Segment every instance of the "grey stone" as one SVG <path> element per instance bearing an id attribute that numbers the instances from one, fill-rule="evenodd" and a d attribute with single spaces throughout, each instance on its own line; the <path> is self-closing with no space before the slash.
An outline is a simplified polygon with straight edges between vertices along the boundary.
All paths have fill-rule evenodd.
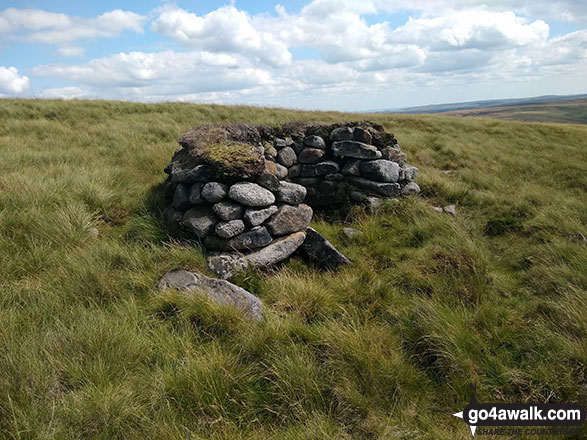
<path id="1" fill-rule="evenodd" d="M 408 184 L 404 186 L 401 190 L 401 195 L 405 196 L 416 195 L 420 193 L 420 188 L 417 183 L 413 182 L 409 182 Z"/>
<path id="2" fill-rule="evenodd" d="M 299 184 L 281 181 L 279 187 L 275 192 L 276 200 L 290 204 L 295 205 L 302 203 L 305 197 L 307 192 L 305 187 Z"/>
<path id="3" fill-rule="evenodd" d="M 240 182 L 231 186 L 228 192 L 228 197 L 233 200 L 250 207 L 263 207 L 271 205 L 275 202 L 275 197 L 272 192 L 255 183 L 247 182 Z"/>
<path id="4" fill-rule="evenodd" d="M 433 205 L 432 209 L 438 212 L 444 212 L 442 207 L 434 206 Z"/>
<path id="5" fill-rule="evenodd" d="M 189 195 L 188 190 L 186 186 L 182 184 L 178 184 L 175 190 L 173 200 L 173 204 L 172 204 L 175 209 L 183 211 L 188 209 L 191 205 L 189 199 Z"/>
<path id="6" fill-rule="evenodd" d="M 292 141 L 291 145 L 287 145 L 289 146 L 293 149 L 297 156 L 305 147 L 302 143 L 294 142 Z"/>
<path id="7" fill-rule="evenodd" d="M 364 233 L 360 230 L 353 228 L 346 227 L 341 229 L 341 235 L 345 238 L 349 240 L 351 240 L 355 239 L 364 235 Z"/>
<path id="8" fill-rule="evenodd" d="M 198 165 L 194 167 L 184 168 L 179 164 L 172 163 L 170 173 L 172 183 L 187 182 L 187 183 L 200 182 L 205 182 L 209 180 L 211 174 L 211 170 L 209 166 L 204 164 Z"/>
<path id="9" fill-rule="evenodd" d="M 392 145 L 386 146 L 381 148 L 382 158 L 388 160 L 395 162 L 402 166 L 406 165 L 407 161 L 407 157 L 405 153 L 402 152 L 398 145 Z"/>
<path id="10" fill-rule="evenodd" d="M 238 219 L 237 220 L 233 220 L 226 222 L 218 222 L 215 227 L 215 232 L 219 237 L 227 239 L 234 237 L 240 234 L 245 231 L 245 226 L 242 220 Z"/>
<path id="11" fill-rule="evenodd" d="M 372 136 L 371 135 L 368 131 L 361 127 L 355 127 L 353 134 L 353 139 L 357 141 L 369 144 L 371 144 L 372 140 Z"/>
<path id="12" fill-rule="evenodd" d="M 300 231 L 276 240 L 262 249 L 254 252 L 245 256 L 246 261 L 252 266 L 257 267 L 263 267 L 275 264 L 291 256 L 301 245 L 305 241 L 306 234 L 304 231 Z"/>
<path id="13" fill-rule="evenodd" d="M 392 197 L 399 196 L 401 189 L 399 184 L 395 183 L 376 182 L 366 179 L 359 177 L 353 177 L 351 176 L 347 178 L 350 183 L 355 186 L 364 190 L 367 190 L 381 196 L 388 197 Z"/>
<path id="14" fill-rule="evenodd" d="M 306 187 L 308 186 L 312 186 L 318 184 L 321 180 L 320 178 L 314 177 L 297 177 L 293 179 L 292 180 L 296 183 Z"/>
<path id="15" fill-rule="evenodd" d="M 247 209 L 244 215 L 244 219 L 245 223 L 248 227 L 252 227 L 260 225 L 272 215 L 276 213 L 278 209 L 276 205 L 272 205 L 268 207 L 263 209 Z"/>
<path id="16" fill-rule="evenodd" d="M 313 148 L 322 149 L 323 151 L 326 147 L 326 145 L 324 139 L 320 137 L 315 135 L 313 135 L 305 137 L 303 143 L 307 146 Z"/>
<path id="17" fill-rule="evenodd" d="M 253 249 L 265 246 L 272 242 L 272 237 L 264 226 L 256 227 L 237 236 L 229 239 L 223 239 L 216 236 L 207 236 L 204 240 L 204 244 L 207 248 L 215 250 L 228 251 L 236 250 L 236 251 Z"/>
<path id="18" fill-rule="evenodd" d="M 201 191 L 203 184 L 199 183 L 196 183 L 191 186 L 189 193 L 189 200 L 191 204 L 196 205 L 201 203 L 202 202 Z"/>
<path id="19" fill-rule="evenodd" d="M 295 151 L 290 147 L 285 147 L 278 151 L 277 158 L 277 162 L 286 167 L 290 167 L 297 162 L 297 157 Z"/>
<path id="20" fill-rule="evenodd" d="M 241 254 L 234 252 L 211 252 L 207 259 L 207 269 L 223 279 L 228 279 L 232 277 L 237 273 L 244 270 L 248 267 L 248 262 Z"/>
<path id="21" fill-rule="evenodd" d="M 189 294 L 204 294 L 211 300 L 219 304 L 228 304 L 240 310 L 248 317 L 257 321 L 263 320 L 262 305 L 260 300 L 249 292 L 225 280 L 214 279 L 201 274 L 180 269 L 176 269 L 166 273 L 158 283 L 157 288 L 163 290 L 174 289 Z"/>
<path id="22" fill-rule="evenodd" d="M 240 204 L 236 202 L 227 200 L 214 204 L 212 208 L 214 212 L 220 219 L 224 221 L 228 221 L 235 220 L 241 218 L 244 210 L 244 207 Z"/>
<path id="23" fill-rule="evenodd" d="M 301 166 L 301 170 L 299 174 L 299 177 L 315 177 L 315 172 L 314 165 L 306 164 L 305 164 Z"/>
<path id="24" fill-rule="evenodd" d="M 401 167 L 400 172 L 401 177 L 400 180 L 412 180 L 416 178 L 418 174 L 418 170 L 417 168 L 412 166 L 407 165 L 403 167 Z"/>
<path id="25" fill-rule="evenodd" d="M 352 202 L 366 206 L 369 210 L 374 210 L 381 206 L 382 202 L 382 198 L 370 196 L 359 191 L 353 191 L 349 194 L 349 198 Z"/>
<path id="26" fill-rule="evenodd" d="M 360 166 L 362 161 L 353 159 L 354 160 L 346 160 L 342 170 L 342 174 L 347 175 L 360 176 Z"/>
<path id="27" fill-rule="evenodd" d="M 331 161 L 325 161 L 323 162 L 318 163 L 314 166 L 315 174 L 318 176 L 334 173 L 336 173 L 340 171 L 340 167 L 337 162 Z"/>
<path id="28" fill-rule="evenodd" d="M 266 147 L 265 148 L 265 153 L 264 151 L 265 156 L 273 159 L 274 161 L 277 155 L 277 150 L 272 146 L 268 146 Z"/>
<path id="29" fill-rule="evenodd" d="M 353 138 L 353 128 L 349 127 L 341 127 L 333 130 L 330 135 L 330 139 L 333 141 L 337 141 L 352 140 Z"/>
<path id="30" fill-rule="evenodd" d="M 300 175 L 302 166 L 298 164 L 299 165 L 294 165 L 288 169 L 288 176 L 290 179 L 293 178 L 297 177 Z"/>
<path id="31" fill-rule="evenodd" d="M 307 228 L 305 241 L 300 248 L 302 255 L 315 265 L 323 269 L 330 270 L 335 270 L 341 266 L 351 264 L 351 261 L 336 249 L 328 240 L 315 230 L 312 228 Z"/>
<path id="32" fill-rule="evenodd" d="M 335 156 L 348 157 L 352 157 L 360 159 L 379 159 L 383 154 L 374 146 L 360 142 L 354 141 L 338 141 L 332 143 L 332 150 Z"/>
<path id="33" fill-rule="evenodd" d="M 306 148 L 301 151 L 298 157 L 298 162 L 306 164 L 311 164 L 319 162 L 325 154 L 325 151 L 320 149 L 314 148 Z"/>
<path id="34" fill-rule="evenodd" d="M 204 185 L 201 191 L 201 195 L 204 199 L 210 203 L 216 203 L 220 201 L 226 197 L 228 189 L 228 186 L 222 183 L 218 182 L 209 182 Z"/>
<path id="35" fill-rule="evenodd" d="M 192 208 L 185 213 L 183 219 L 183 223 L 187 229 L 197 237 L 202 238 L 212 232 L 218 220 L 210 206 L 197 206 Z"/>
<path id="36" fill-rule="evenodd" d="M 267 189 L 271 191 L 276 191 L 279 187 L 280 181 L 278 177 L 276 175 L 272 174 L 263 174 L 259 176 L 258 176 L 256 180 L 256 183 Z"/>
<path id="37" fill-rule="evenodd" d="M 344 179 L 344 175 L 340 173 L 334 173 L 332 174 L 328 174 L 322 177 L 327 181 L 343 181 Z"/>
<path id="38" fill-rule="evenodd" d="M 456 205 L 452 204 L 453 205 L 448 205 L 443 207 L 443 211 L 453 216 L 454 217 L 456 217 Z"/>
<path id="39" fill-rule="evenodd" d="M 276 138 L 274 140 L 274 147 L 278 150 L 287 146 L 286 139 Z"/>
<path id="40" fill-rule="evenodd" d="M 288 168 L 280 164 L 276 163 L 275 165 L 276 169 L 276 176 L 281 180 L 285 179 L 287 177 L 288 173 Z"/>
<path id="41" fill-rule="evenodd" d="M 183 217 L 183 213 L 175 209 L 171 206 L 167 206 L 163 211 L 163 217 L 166 225 L 169 231 L 173 236 L 179 234 L 182 228 Z"/>
<path id="42" fill-rule="evenodd" d="M 279 208 L 278 212 L 273 215 L 266 224 L 267 228 L 272 235 L 283 235 L 288 234 L 302 230 L 307 227 L 311 220 L 313 212 L 309 205 L 301 204 L 296 206 L 288 205 L 283 205 Z"/>
<path id="43" fill-rule="evenodd" d="M 399 180 L 399 165 L 395 162 L 383 159 L 378 160 L 368 161 L 362 162 L 360 166 L 361 175 L 366 178 L 376 181 L 394 183 Z"/>

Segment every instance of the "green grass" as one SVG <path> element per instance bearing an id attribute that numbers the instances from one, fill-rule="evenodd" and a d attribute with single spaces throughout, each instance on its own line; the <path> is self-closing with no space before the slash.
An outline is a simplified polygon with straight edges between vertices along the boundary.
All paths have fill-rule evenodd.
<path id="1" fill-rule="evenodd" d="M 161 222 L 163 169 L 174 152 L 178 135 L 196 124 L 239 121 L 277 125 L 293 120 L 348 121 L 362 119 L 364 115 L 300 112 L 276 109 L 180 104 L 145 104 L 93 101 L 0 100 L 0 438 L 13 439 L 470 439 L 470 433 L 462 421 L 451 416 L 469 401 L 469 383 L 476 383 L 479 401 L 524 402 L 574 402 L 587 392 L 587 251 L 573 236 L 587 230 L 587 181 L 586 126 L 534 124 L 439 116 L 369 115 L 395 134 L 411 163 L 419 168 L 422 197 L 389 202 L 374 215 L 356 208 L 335 218 L 317 217 L 312 224 L 355 262 L 337 274 L 320 272 L 296 259 L 268 273 L 248 272 L 234 280 L 264 300 L 266 320 L 261 325 L 250 322 L 233 310 L 200 299 L 156 291 L 155 284 L 165 271 L 178 267 L 205 271 L 205 260 L 198 246 L 169 239 Z M 339 234 L 344 225 L 359 228 L 366 234 L 349 242 Z M 456 203 L 457 218 L 434 211 L 432 207 Z"/>
<path id="2" fill-rule="evenodd" d="M 533 104 L 523 104 L 519 105 L 503 106 L 454 111 L 445 113 L 446 115 L 465 116 L 477 116 L 508 120 L 535 122 L 547 122 L 581 124 L 587 124 L 587 99 L 573 99 L 566 101 L 558 101 Z"/>

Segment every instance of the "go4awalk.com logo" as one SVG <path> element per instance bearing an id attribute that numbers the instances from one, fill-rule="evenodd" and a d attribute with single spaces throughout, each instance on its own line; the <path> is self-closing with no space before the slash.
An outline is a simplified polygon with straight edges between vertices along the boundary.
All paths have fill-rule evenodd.
<path id="1" fill-rule="evenodd" d="M 585 422 L 586 414 L 585 408 L 579 404 L 575 403 L 549 404 L 539 403 L 529 404 L 477 403 L 475 396 L 475 390 L 472 386 L 472 394 L 469 403 L 461 412 L 456 412 L 453 416 L 461 418 L 469 425 L 472 435 L 520 435 L 581 435 L 581 425 Z"/>

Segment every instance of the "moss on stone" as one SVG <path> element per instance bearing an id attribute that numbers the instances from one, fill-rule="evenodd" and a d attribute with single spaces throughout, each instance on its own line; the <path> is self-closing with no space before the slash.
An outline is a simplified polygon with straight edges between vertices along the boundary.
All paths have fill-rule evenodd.
<path id="1" fill-rule="evenodd" d="M 229 178 L 236 177 L 247 178 L 262 172 L 264 168 L 264 160 L 262 148 L 248 144 L 230 141 L 211 143 L 203 147 L 200 153 L 203 160 L 212 166 L 218 177 Z"/>

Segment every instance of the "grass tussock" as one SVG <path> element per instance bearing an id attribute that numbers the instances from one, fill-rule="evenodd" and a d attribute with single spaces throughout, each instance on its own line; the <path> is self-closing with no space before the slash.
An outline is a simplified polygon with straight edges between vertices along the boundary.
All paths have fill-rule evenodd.
<path id="1" fill-rule="evenodd" d="M 335 122 L 364 119 L 364 115 L 300 112 L 277 109 L 180 104 L 142 104 L 96 101 L 1 100 L 0 111 L 0 437 L 10 439 L 127 439 L 132 438 L 173 439 L 467 439 L 471 435 L 462 422 L 451 416 L 468 402 L 470 382 L 476 384 L 478 400 L 510 402 L 562 402 L 579 400 L 587 388 L 587 253 L 578 233 L 587 233 L 585 126 L 534 124 L 436 116 L 372 115 L 373 119 L 395 134 L 411 163 L 418 167 L 422 197 L 387 202 L 374 214 L 357 207 L 336 216 L 319 215 L 312 224 L 355 263 L 337 273 L 320 272 L 296 259 L 270 272 L 247 271 L 232 280 L 263 299 L 266 318 L 262 324 L 251 323 L 233 310 L 194 296 L 157 292 L 154 287 L 160 275 L 175 267 L 205 271 L 205 261 L 198 244 L 170 239 L 161 221 L 163 169 L 177 147 L 177 136 L 200 123 L 239 122 L 280 125 L 293 120 Z M 364 235 L 348 240 L 339 231 L 346 225 L 362 230 Z M 457 205 L 457 217 L 434 211 L 432 206 Z"/>

